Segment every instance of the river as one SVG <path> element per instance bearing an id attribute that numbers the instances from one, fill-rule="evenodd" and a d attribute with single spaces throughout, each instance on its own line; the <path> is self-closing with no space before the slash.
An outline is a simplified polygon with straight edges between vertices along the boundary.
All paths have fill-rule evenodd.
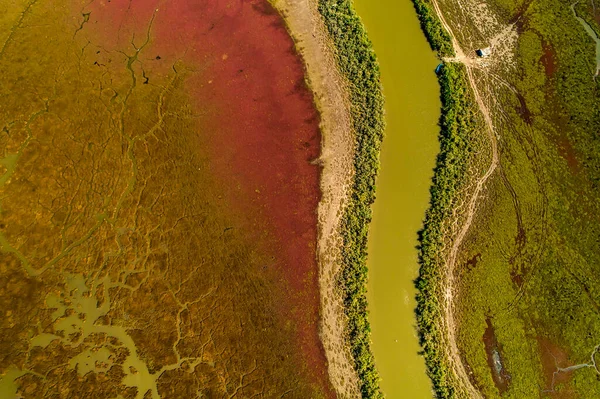
<path id="1" fill-rule="evenodd" d="M 381 169 L 377 184 L 377 199 L 374 206 L 374 217 L 371 226 L 369 244 L 369 275 L 368 296 L 374 355 L 377 367 L 382 378 L 381 386 L 388 399 L 407 398 L 416 399 L 432 397 L 431 384 L 425 372 L 424 358 L 417 354 L 420 349 L 415 328 L 415 291 L 413 281 L 418 274 L 417 251 L 417 233 L 420 228 L 429 202 L 429 190 L 436 155 L 439 150 L 437 124 L 440 113 L 439 88 L 434 70 L 438 62 L 420 29 L 416 13 L 410 0 L 355 0 L 355 6 L 366 27 L 380 62 L 386 103 L 387 130 L 381 156 Z"/>
<path id="2" fill-rule="evenodd" d="M 571 9 L 575 17 L 580 23 L 582 25 L 586 32 L 594 41 L 596 45 L 595 60 L 596 58 L 596 68 L 595 72 L 594 77 L 598 76 L 600 73 L 600 39 L 594 30 L 583 18 L 579 17 L 574 7 L 578 4 L 578 1 L 571 5 Z"/>

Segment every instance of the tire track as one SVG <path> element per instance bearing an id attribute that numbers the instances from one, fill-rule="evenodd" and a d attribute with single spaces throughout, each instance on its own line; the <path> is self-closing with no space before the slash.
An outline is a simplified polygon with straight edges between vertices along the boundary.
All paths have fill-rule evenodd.
<path id="1" fill-rule="evenodd" d="M 487 133 L 490 143 L 492 152 L 489 166 L 484 175 L 478 179 L 466 210 L 466 219 L 455 238 L 446 262 L 445 290 L 443 305 L 443 326 L 446 333 L 447 345 L 447 354 L 451 369 L 468 395 L 473 398 L 483 398 L 482 394 L 472 383 L 460 356 L 456 338 L 457 325 L 454 316 L 455 311 L 454 296 L 456 283 L 454 275 L 459 249 L 473 221 L 478 204 L 486 183 L 499 165 L 498 144 L 492 118 L 483 98 L 477 87 L 473 72 L 475 65 L 474 60 L 466 56 L 459 44 L 452 30 L 444 18 L 437 0 L 431 0 L 435 11 L 442 25 L 450 36 L 456 56 L 448 61 L 461 63 L 465 66 L 467 77 L 477 104 L 484 118 Z"/>

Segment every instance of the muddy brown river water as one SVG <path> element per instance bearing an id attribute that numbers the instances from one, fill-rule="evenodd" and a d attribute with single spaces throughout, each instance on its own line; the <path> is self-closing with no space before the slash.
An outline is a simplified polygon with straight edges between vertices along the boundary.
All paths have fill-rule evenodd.
<path id="1" fill-rule="evenodd" d="M 417 353 L 420 349 L 415 328 L 415 292 L 413 281 L 417 275 L 417 233 L 420 228 L 429 199 L 429 187 L 438 147 L 439 89 L 434 71 L 438 62 L 420 29 L 416 13 L 410 0 L 395 1 L 391 0 L 376 1 L 356 0 L 355 5 L 367 29 L 380 62 L 386 102 L 387 128 L 382 153 L 380 175 L 377 184 L 377 200 L 375 204 L 369 244 L 369 285 L 368 289 L 373 348 L 378 369 L 383 380 L 381 386 L 387 398 L 428 398 L 432 396 L 430 383 L 425 371 L 424 359 Z"/>

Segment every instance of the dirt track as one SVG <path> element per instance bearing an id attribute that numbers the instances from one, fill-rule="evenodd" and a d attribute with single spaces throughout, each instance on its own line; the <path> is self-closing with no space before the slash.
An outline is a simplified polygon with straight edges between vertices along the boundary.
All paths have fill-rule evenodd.
<path id="1" fill-rule="evenodd" d="M 344 320 L 339 295 L 336 291 L 334 278 L 339 268 L 339 235 L 337 228 L 352 175 L 348 172 L 351 168 L 352 143 L 351 128 L 343 79 L 335 71 L 332 50 L 316 8 L 316 2 L 312 0 L 278 0 L 276 5 L 283 14 L 307 66 L 308 78 L 322 117 L 323 143 L 320 161 L 323 165 L 322 186 L 323 197 L 319 209 L 319 246 L 322 324 L 322 338 L 329 364 L 330 377 L 340 397 L 358 397 L 357 380 L 349 354 L 344 349 L 343 334 Z M 473 70 L 481 67 L 480 60 L 471 58 L 466 55 L 445 19 L 436 0 L 432 0 L 436 13 L 451 37 L 456 56 L 446 61 L 465 64 L 468 79 L 476 101 L 485 121 L 486 131 L 491 147 L 490 164 L 485 173 L 476 181 L 463 216 L 464 224 L 458 228 L 446 261 L 446 278 L 444 302 L 444 326 L 448 343 L 448 356 L 451 366 L 463 389 L 473 398 L 482 398 L 481 393 L 474 387 L 462 362 L 456 340 L 456 323 L 454 317 L 454 294 L 456 287 L 454 272 L 460 247 L 470 228 L 487 181 L 493 174 L 499 163 L 496 134 L 490 112 L 478 88 Z"/>
<path id="2" fill-rule="evenodd" d="M 454 293 L 456 289 L 454 274 L 458 253 L 462 243 L 471 225 L 484 188 L 487 181 L 492 175 L 499 164 L 498 148 L 496 135 L 493 122 L 489 111 L 479 91 L 473 73 L 475 66 L 474 60 L 466 56 L 445 19 L 436 0 L 432 0 L 435 11 L 444 27 L 451 37 L 456 56 L 452 61 L 463 63 L 466 69 L 467 76 L 476 101 L 485 121 L 486 129 L 491 147 L 491 157 L 490 164 L 484 175 L 479 178 L 467 206 L 464 223 L 455 237 L 446 262 L 446 272 L 445 291 L 443 307 L 444 311 L 444 318 L 443 322 L 447 337 L 447 355 L 454 373 L 468 394 L 474 398 L 482 398 L 481 392 L 472 384 L 470 379 L 461 359 L 456 340 L 456 333 L 457 327 L 454 317 Z"/>

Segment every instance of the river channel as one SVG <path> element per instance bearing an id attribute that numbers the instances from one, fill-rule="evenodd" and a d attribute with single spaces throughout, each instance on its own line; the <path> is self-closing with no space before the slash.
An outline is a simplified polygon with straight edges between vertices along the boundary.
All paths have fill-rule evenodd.
<path id="1" fill-rule="evenodd" d="M 410 0 L 355 0 L 355 6 L 366 27 L 380 62 L 386 105 L 387 130 L 381 156 L 381 169 L 377 184 L 377 199 L 374 205 L 374 217 L 371 225 L 369 247 L 369 278 L 368 295 L 373 347 L 377 367 L 382 378 L 381 386 L 388 399 L 404 398 L 423 399 L 432 397 L 431 385 L 425 371 L 424 358 L 417 353 L 420 349 L 415 327 L 415 291 L 413 281 L 418 274 L 417 251 L 417 233 L 420 228 L 429 202 L 429 190 L 436 155 L 439 150 L 437 124 L 440 113 L 439 88 L 434 71 L 438 62 L 420 29 L 416 13 Z"/>

